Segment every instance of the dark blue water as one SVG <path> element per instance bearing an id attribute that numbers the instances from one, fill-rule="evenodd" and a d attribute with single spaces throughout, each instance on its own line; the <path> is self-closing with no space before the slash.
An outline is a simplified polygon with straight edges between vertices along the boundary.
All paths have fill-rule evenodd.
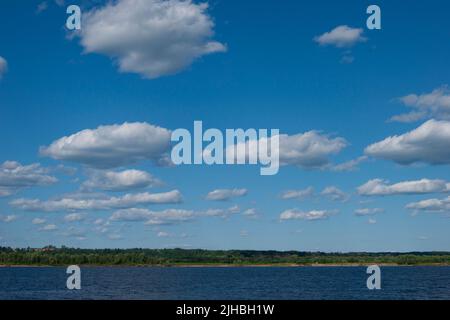
<path id="1" fill-rule="evenodd" d="M 210 268 L 206 267 L 168 268 L 91 267 L 81 268 L 81 290 L 67 290 L 66 285 L 67 275 L 64 268 L 25 268 L 0 268 L 0 299 L 450 299 L 450 267 L 381 267 L 382 290 L 368 290 L 366 286 L 367 275 L 365 267 L 244 267 Z"/>

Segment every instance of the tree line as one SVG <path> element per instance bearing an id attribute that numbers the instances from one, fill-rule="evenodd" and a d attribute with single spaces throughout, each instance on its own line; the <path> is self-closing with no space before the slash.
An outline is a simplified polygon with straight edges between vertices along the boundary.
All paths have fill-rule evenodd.
<path id="1" fill-rule="evenodd" d="M 376 253 L 364 252 L 336 253 L 289 251 L 226 250 L 178 249 L 84 249 L 63 247 L 59 248 L 50 246 L 43 248 L 17 248 L 0 247 L 0 265 L 42 265 L 59 266 L 76 264 L 77 265 L 97 265 L 101 266 L 116 265 L 145 266 L 196 265 L 215 265 L 219 264 L 236 265 L 293 264 L 304 265 L 325 264 L 323 265 L 346 264 L 386 264 L 409 265 L 450 265 L 450 252 L 411 252 L 405 253 L 383 252 Z"/>

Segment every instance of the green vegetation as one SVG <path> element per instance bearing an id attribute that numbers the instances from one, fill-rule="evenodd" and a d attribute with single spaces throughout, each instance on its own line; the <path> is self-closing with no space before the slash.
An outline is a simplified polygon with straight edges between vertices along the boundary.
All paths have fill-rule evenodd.
<path id="1" fill-rule="evenodd" d="M 59 248 L 51 246 L 39 249 L 28 248 L 22 249 L 0 247 L 0 265 L 48 265 L 53 266 L 74 264 L 79 265 L 99 265 L 158 266 L 195 265 L 325 265 L 382 264 L 405 265 L 450 265 L 450 252 L 420 252 L 398 253 L 327 253 L 319 252 L 277 251 L 230 250 L 226 251 L 218 250 L 204 250 L 196 249 L 192 250 L 178 249 L 79 249 L 63 247 Z"/>

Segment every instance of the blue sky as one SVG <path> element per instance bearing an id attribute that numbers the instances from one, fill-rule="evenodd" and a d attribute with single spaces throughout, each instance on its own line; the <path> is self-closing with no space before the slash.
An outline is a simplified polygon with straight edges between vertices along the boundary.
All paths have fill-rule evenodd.
<path id="1" fill-rule="evenodd" d="M 0 140 L 0 246 L 37 247 L 50 244 L 83 247 L 173 247 L 223 249 L 258 249 L 344 251 L 450 250 L 450 183 L 450 106 L 449 73 L 450 37 L 449 4 L 444 1 L 380 1 L 382 30 L 366 29 L 368 1 L 346 1 L 344 5 L 329 1 L 297 2 L 210 1 L 207 8 L 198 2 L 126 1 L 81 1 L 82 27 L 79 33 L 65 29 L 67 3 L 51 1 L 2 1 L 0 13 Z M 260 176 L 258 166 L 168 166 L 155 163 L 147 150 L 164 142 L 165 133 L 178 128 L 192 129 L 194 120 L 202 120 L 205 128 L 277 128 L 290 139 L 283 149 L 297 151 L 276 176 Z M 169 201 L 124 202 L 124 198 L 145 195 L 153 199 L 165 195 Z M 124 123 L 130 123 L 131 140 L 117 138 L 112 131 L 126 132 Z M 217 202 L 206 195 L 214 190 L 225 198 Z M 99 168 L 96 157 L 114 165 Z M 104 205 L 113 198 L 121 205 Z M 135 154 L 127 154 L 129 146 Z M 307 166 L 305 159 L 314 159 Z"/>

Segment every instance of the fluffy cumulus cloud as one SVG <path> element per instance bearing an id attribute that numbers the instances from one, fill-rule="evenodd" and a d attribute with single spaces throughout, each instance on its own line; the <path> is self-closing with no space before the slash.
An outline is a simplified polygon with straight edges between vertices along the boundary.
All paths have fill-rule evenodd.
<path id="1" fill-rule="evenodd" d="M 344 202 L 348 200 L 350 197 L 348 194 L 338 188 L 334 186 L 327 186 L 320 194 L 323 196 L 331 200 L 336 201 L 340 201 Z"/>
<path id="2" fill-rule="evenodd" d="M 286 200 L 293 199 L 302 200 L 313 196 L 314 194 L 314 188 L 310 186 L 304 189 L 298 190 L 289 190 L 282 192 L 281 197 L 281 199 Z"/>
<path id="3" fill-rule="evenodd" d="M 423 200 L 421 201 L 411 203 L 406 206 L 406 208 L 417 211 L 443 212 L 450 212 L 450 196 L 447 197 L 443 199 L 435 199 L 437 198 Z"/>
<path id="4" fill-rule="evenodd" d="M 344 148 L 348 145 L 347 141 L 340 137 L 334 137 L 334 138 L 316 131 L 310 131 L 305 133 L 290 136 L 288 135 L 280 135 L 280 164 L 285 165 L 293 165 L 308 168 L 320 168 L 329 164 L 329 157 L 340 152 Z"/>
<path id="5" fill-rule="evenodd" d="M 343 137 L 332 137 L 319 131 L 313 130 L 304 133 L 300 133 L 293 135 L 282 134 L 278 136 L 279 144 L 278 156 L 280 165 L 291 165 L 309 169 L 327 168 L 330 164 L 330 157 L 338 153 L 349 144 Z M 227 155 L 232 154 L 236 154 L 236 158 L 242 162 L 250 158 L 256 158 L 258 151 L 258 146 L 261 141 L 255 140 L 248 140 L 245 142 L 239 142 L 234 150 L 234 146 L 228 146 L 225 151 Z M 275 144 L 273 136 L 272 138 L 260 138 L 265 140 L 268 150 L 272 152 L 271 146 Z M 276 149 L 274 154 L 276 157 Z"/>
<path id="6" fill-rule="evenodd" d="M 358 194 L 366 196 L 382 196 L 402 194 L 421 194 L 445 192 L 450 192 L 450 184 L 443 180 L 435 179 L 434 180 L 428 179 L 405 181 L 393 184 L 389 184 L 389 182 L 385 180 L 379 179 L 372 179 L 357 188 Z"/>
<path id="7" fill-rule="evenodd" d="M 121 125 L 110 125 L 100 126 L 95 129 L 86 129 L 71 135 L 60 138 L 49 145 L 40 148 L 41 155 L 50 157 L 59 160 L 64 160 L 83 164 L 98 169 L 106 169 L 118 167 L 135 163 L 141 160 L 151 160 L 158 164 L 170 164 L 168 153 L 171 145 L 170 138 L 171 132 L 167 129 L 159 127 L 146 123 L 125 123 Z M 313 131 L 291 135 L 284 134 L 279 136 L 279 160 L 281 165 L 292 165 L 307 168 L 325 168 L 329 165 L 331 156 L 339 152 L 349 144 L 343 137 L 331 137 L 318 131 Z M 258 140 L 251 140 L 237 144 L 236 158 L 241 159 L 249 158 L 258 152 Z M 224 151 L 228 154 L 234 146 L 230 146 Z M 269 148 L 273 144 L 271 140 L 268 144 Z"/>
<path id="8" fill-rule="evenodd" d="M 89 179 L 82 184 L 83 189 L 91 190 L 98 189 L 106 191 L 125 191 L 135 189 L 144 188 L 161 183 L 147 172 L 138 170 L 131 169 L 118 172 L 113 171 L 93 170 L 89 172 Z"/>
<path id="9" fill-rule="evenodd" d="M 64 221 L 69 222 L 74 222 L 83 221 L 85 218 L 86 217 L 85 214 L 77 213 L 72 213 L 70 214 L 69 214 L 64 217 Z"/>
<path id="10" fill-rule="evenodd" d="M 79 34 L 81 43 L 86 53 L 97 53 L 112 57 L 121 72 L 137 73 L 146 78 L 152 79 L 177 73 L 192 64 L 195 59 L 208 54 L 226 51 L 226 46 L 219 42 L 212 40 L 214 33 L 214 23 L 206 11 L 209 6 L 205 3 L 194 4 L 191 0 L 116 0 L 108 3 L 102 7 L 83 13 L 83 26 Z"/>
<path id="11" fill-rule="evenodd" d="M 305 189 L 284 191 L 281 195 L 281 199 L 286 200 L 292 199 L 303 200 L 308 198 L 317 197 L 313 187 L 309 187 Z M 346 201 L 349 199 L 349 195 L 344 192 L 338 188 L 334 186 L 328 186 L 321 191 L 318 195 L 329 199 L 335 201 Z"/>
<path id="12" fill-rule="evenodd" d="M 160 231 L 157 233 L 157 237 L 170 237 L 171 235 L 170 233 L 162 231 Z"/>
<path id="13" fill-rule="evenodd" d="M 331 171 L 341 172 L 345 172 L 354 171 L 358 169 L 359 165 L 363 162 L 368 160 L 368 156 L 360 156 L 360 157 L 332 166 L 330 167 Z"/>
<path id="14" fill-rule="evenodd" d="M 8 67 L 8 65 L 6 59 L 1 56 L 0 57 L 0 80 L 3 76 L 7 71 Z"/>
<path id="15" fill-rule="evenodd" d="M 46 220 L 42 218 L 35 218 L 32 220 L 32 224 L 36 225 L 43 224 L 47 221 Z"/>
<path id="16" fill-rule="evenodd" d="M 191 210 L 175 209 L 168 209 L 160 211 L 152 211 L 147 209 L 141 208 L 132 208 L 128 209 L 125 209 L 114 212 L 110 219 L 113 221 L 126 221 L 131 222 L 142 221 L 149 225 L 164 225 L 175 224 L 179 223 L 193 220 L 195 217 L 195 212 Z"/>
<path id="17" fill-rule="evenodd" d="M 170 148 L 170 131 L 166 129 L 143 122 L 144 123 L 126 123 L 119 125 L 110 125 L 100 126 L 95 129 L 86 129 L 71 135 L 63 137 L 55 141 L 48 146 L 39 148 L 41 155 L 50 157 L 59 160 L 64 160 L 79 163 L 96 168 L 112 168 L 134 163 L 143 160 L 151 160 L 158 163 L 162 163 L 167 161 L 167 153 Z"/>
<path id="18" fill-rule="evenodd" d="M 257 218 L 259 217 L 259 213 L 256 208 L 250 208 L 245 210 L 242 212 L 242 216 L 243 215 L 248 218 Z"/>
<path id="19" fill-rule="evenodd" d="M 245 196 L 248 192 L 248 190 L 246 189 L 238 189 L 234 188 L 236 189 L 217 189 L 210 192 L 206 195 L 206 199 L 208 200 L 217 201 L 225 201 L 229 200 L 233 198 Z"/>
<path id="20" fill-rule="evenodd" d="M 363 28 L 353 28 L 346 25 L 341 25 L 328 32 L 326 32 L 319 36 L 314 37 L 314 41 L 321 45 L 331 45 L 339 48 L 346 47 L 350 47 L 354 45 L 359 42 L 363 42 L 367 40 L 363 35 Z"/>
<path id="21" fill-rule="evenodd" d="M 40 166 L 40 164 L 22 165 L 18 162 L 14 161 L 6 161 L 0 165 L 0 197 L 10 195 L 24 188 L 36 186 L 47 186 L 57 182 L 56 178 L 48 174 L 48 170 Z"/>
<path id="22" fill-rule="evenodd" d="M 354 210 L 354 214 L 358 216 L 363 216 L 374 215 L 379 213 L 383 213 L 384 211 L 384 209 L 380 208 L 362 208 Z"/>
<path id="23" fill-rule="evenodd" d="M 191 221 L 201 217 L 218 217 L 225 218 L 240 212 L 240 209 L 236 206 L 222 209 L 208 209 L 201 211 L 178 209 L 167 209 L 160 211 L 155 211 L 144 208 L 137 208 L 121 209 L 114 212 L 109 219 L 110 221 L 133 222 L 143 222 L 147 225 L 168 225 Z"/>
<path id="24" fill-rule="evenodd" d="M 365 153 L 370 156 L 394 161 L 400 164 L 405 165 L 416 163 L 441 164 L 450 164 L 450 121 L 429 120 L 417 128 L 404 134 L 391 136 L 381 141 L 368 146 L 365 150 Z"/>
<path id="25" fill-rule="evenodd" d="M 414 122 L 426 118 L 432 118 L 444 120 L 450 120 L 450 91 L 448 86 L 443 86 L 436 89 L 429 93 L 415 94 L 410 94 L 403 97 L 399 98 L 400 102 L 411 109 L 410 112 L 394 116 L 390 119 L 391 121 L 406 122 Z"/>
<path id="26" fill-rule="evenodd" d="M 232 215 L 236 214 L 240 212 L 240 208 L 236 205 L 231 207 L 223 209 L 224 208 L 216 209 L 208 209 L 204 211 L 197 212 L 197 216 L 219 217 L 223 218 L 227 218 Z"/>
<path id="27" fill-rule="evenodd" d="M 331 216 L 334 215 L 338 212 L 334 210 L 319 210 L 303 211 L 296 209 L 290 209 L 283 211 L 280 215 L 280 220 L 310 220 L 308 221 L 321 220 L 327 219 Z"/>
<path id="28" fill-rule="evenodd" d="M 105 210 L 123 208 L 129 208 L 137 206 L 141 206 L 155 204 L 169 204 L 180 203 L 182 199 L 181 193 L 177 190 L 171 190 L 173 191 L 158 193 L 148 193 L 148 192 L 132 194 L 126 194 L 122 196 L 114 197 L 110 197 L 106 196 L 93 198 L 85 197 L 68 197 L 52 200 L 43 201 L 38 199 L 16 199 L 10 202 L 12 206 L 23 210 L 32 211 L 57 212 L 87 210 Z"/>

